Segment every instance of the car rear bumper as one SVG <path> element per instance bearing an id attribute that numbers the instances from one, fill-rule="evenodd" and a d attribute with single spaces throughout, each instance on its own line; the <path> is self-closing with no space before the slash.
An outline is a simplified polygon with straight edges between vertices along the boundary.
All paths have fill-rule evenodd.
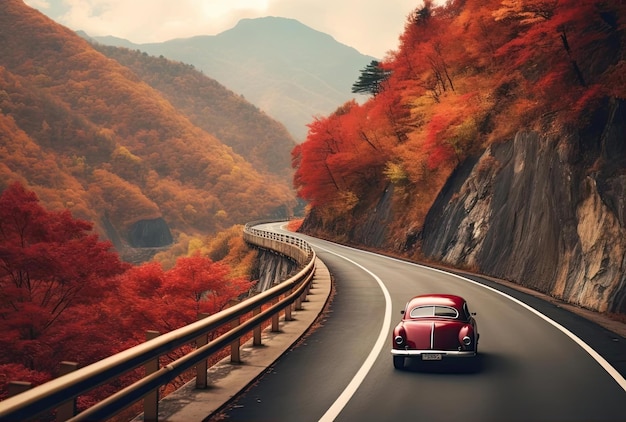
<path id="1" fill-rule="evenodd" d="M 435 355 L 439 354 L 443 358 L 469 358 L 474 357 L 477 355 L 475 351 L 437 350 L 426 350 L 404 349 L 392 349 L 391 351 L 392 355 L 396 356 L 407 357 L 420 357 L 423 355 Z"/>

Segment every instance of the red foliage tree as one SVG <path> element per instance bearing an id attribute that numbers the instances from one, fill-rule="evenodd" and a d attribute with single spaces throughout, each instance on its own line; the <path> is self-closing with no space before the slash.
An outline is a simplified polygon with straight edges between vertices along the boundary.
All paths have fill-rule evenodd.
<path id="1" fill-rule="evenodd" d="M 227 265 L 196 254 L 195 256 L 178 258 L 174 267 L 165 272 L 159 263 L 148 263 L 132 268 L 121 277 L 119 298 L 108 305 L 110 316 L 117 320 L 116 325 L 123 331 L 125 336 L 133 338 L 136 343 L 143 341 L 145 330 L 155 330 L 163 333 L 179 328 L 195 321 L 200 313 L 213 314 L 225 308 L 231 300 L 236 299 L 242 294 L 250 290 L 252 283 L 243 277 L 237 278 L 228 277 L 232 269 Z"/>
<path id="2" fill-rule="evenodd" d="M 331 201 L 337 194 L 340 189 L 337 179 L 332 170 L 328 165 L 328 158 L 339 151 L 336 139 L 332 132 L 332 125 L 334 116 L 322 119 L 317 117 L 309 126 L 309 133 L 305 142 L 293 149 L 293 162 L 297 167 L 294 177 L 294 184 L 300 196 L 314 205 L 322 205 Z"/>
<path id="3" fill-rule="evenodd" d="M 590 102 L 608 91 L 592 86 L 598 83 L 600 75 L 611 65 L 617 52 L 614 48 L 619 25 L 617 17 L 624 12 L 624 5 L 611 5 L 591 0 L 572 1 L 566 0 L 543 1 L 539 0 L 525 1 L 509 0 L 502 2 L 502 7 L 494 12 L 494 18 L 505 21 L 516 28 L 517 36 L 500 47 L 497 52 L 500 57 L 505 58 L 509 71 L 520 69 L 526 78 L 536 84 L 535 97 L 541 99 L 544 111 L 557 109 L 565 103 L 572 103 L 583 97 Z M 590 58 L 589 51 L 594 51 L 595 56 Z M 605 60 L 597 60 L 604 55 Z"/>
<path id="4" fill-rule="evenodd" d="M 52 374 L 59 361 L 56 356 L 66 352 L 64 359 L 73 359 L 72 351 L 81 350 L 81 342 L 86 345 L 90 340 L 87 336 L 75 335 L 93 328 L 86 326 L 91 319 L 83 318 L 85 308 L 98 303 L 103 298 L 103 292 L 111 292 L 116 290 L 115 276 L 125 271 L 128 266 L 121 262 L 116 254 L 110 251 L 111 243 L 99 241 L 97 235 L 91 234 L 92 225 L 85 221 L 73 219 L 69 211 L 49 212 L 40 206 L 37 196 L 18 183 L 13 183 L 0 195 L 0 321 L 2 325 L 0 332 L 0 364 L 18 364 L 29 370 Z M 65 342 L 69 336 L 80 342 L 69 345 Z M 101 354 L 103 349 L 100 345 L 97 359 Z"/>
<path id="5" fill-rule="evenodd" d="M 251 288 L 251 283 L 242 278 L 234 279 L 229 279 L 230 268 L 226 265 L 219 262 L 215 262 L 197 253 L 193 256 L 179 258 L 173 268 L 166 273 L 166 280 L 163 286 L 164 294 L 178 299 L 191 317 L 191 321 L 196 318 L 198 313 L 214 313 L 224 309 L 229 302 Z"/>
<path id="6" fill-rule="evenodd" d="M 198 255 L 179 259 L 174 268 L 165 272 L 159 263 L 148 263 L 134 268 L 121 262 L 116 254 L 109 251 L 110 244 L 89 233 L 92 227 L 90 223 L 73 219 L 68 211 L 50 212 L 40 206 L 37 196 L 18 183 L 13 183 L 0 195 L 0 397 L 7 396 L 6 384 L 14 379 L 38 384 L 54 377 L 60 361 L 67 360 L 86 365 L 144 341 L 146 330 L 169 331 L 195 321 L 199 313 L 216 313 L 253 287 L 247 279 L 229 277 L 231 270 L 227 265 Z M 102 388 L 110 392 L 127 382 L 134 374 L 127 374 L 118 382 Z M 90 395 L 86 400 L 95 399 Z"/>

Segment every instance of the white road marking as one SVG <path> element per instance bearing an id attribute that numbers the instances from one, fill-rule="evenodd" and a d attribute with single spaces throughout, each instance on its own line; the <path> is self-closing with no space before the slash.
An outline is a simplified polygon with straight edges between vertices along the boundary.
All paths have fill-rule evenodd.
<path id="1" fill-rule="evenodd" d="M 384 346 L 391 321 L 392 304 L 389 293 L 381 279 L 363 266 L 348 258 L 317 245 L 315 247 L 336 255 L 350 262 L 368 273 L 377 281 L 385 297 L 386 309 L 382 327 L 375 345 L 359 370 L 351 381 L 334 403 L 320 419 L 319 422 L 329 422 L 334 420 L 343 409 L 354 394 L 375 362 L 377 356 Z M 452 276 L 464 281 L 469 282 L 498 294 L 518 304 L 533 313 L 565 334 L 590 355 L 616 382 L 626 393 L 626 380 L 612 365 L 581 339 L 562 325 L 551 319 L 525 303 L 505 293 L 486 285 L 453 273 L 422 265 L 342 245 L 334 244 L 344 248 L 382 257 L 406 264 Z"/>
<path id="2" fill-rule="evenodd" d="M 428 269 L 448 275 L 451 275 L 464 281 L 469 282 L 499 294 L 523 307 L 533 313 L 559 330 L 575 342 L 584 350 L 619 384 L 622 389 L 626 392 L 626 379 L 607 361 L 590 346 L 577 336 L 566 328 L 557 322 L 544 315 L 529 305 L 509 295 L 494 288 L 464 277 L 438 269 L 424 266 L 400 260 L 397 261 Z"/>
<path id="3" fill-rule="evenodd" d="M 383 348 L 387 340 L 388 331 L 390 327 L 392 310 L 392 305 L 390 295 L 380 278 L 372 272 L 354 261 L 346 257 L 316 245 L 316 248 L 322 249 L 348 261 L 369 274 L 376 280 L 383 293 L 385 300 L 385 312 L 383 321 L 378 338 L 374 346 L 360 368 L 345 389 L 321 418 L 319 421 L 324 422 L 333 421 L 343 409 L 357 390 L 372 367 Z"/>
<path id="4" fill-rule="evenodd" d="M 518 304 L 536 315 L 562 332 L 577 344 L 595 360 L 618 384 L 626 393 L 626 380 L 612 365 L 590 346 L 577 336 L 566 328 L 557 322 L 544 315 L 529 305 L 503 292 L 491 287 L 464 277 L 438 269 L 406 261 L 395 258 L 377 254 L 367 251 L 340 245 L 341 246 L 350 249 L 357 250 L 361 252 L 387 258 L 402 263 L 437 272 L 455 277 L 466 282 L 469 282 L 489 290 L 498 294 Z"/>

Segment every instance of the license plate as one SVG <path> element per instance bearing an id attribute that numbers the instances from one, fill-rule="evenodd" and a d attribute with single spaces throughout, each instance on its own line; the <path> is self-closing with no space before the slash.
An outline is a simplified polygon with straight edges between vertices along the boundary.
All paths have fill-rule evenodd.
<path id="1" fill-rule="evenodd" d="M 422 360 L 429 361 L 435 361 L 442 360 L 442 355 L 437 353 L 438 354 L 432 353 L 426 353 L 421 355 L 422 359 Z"/>

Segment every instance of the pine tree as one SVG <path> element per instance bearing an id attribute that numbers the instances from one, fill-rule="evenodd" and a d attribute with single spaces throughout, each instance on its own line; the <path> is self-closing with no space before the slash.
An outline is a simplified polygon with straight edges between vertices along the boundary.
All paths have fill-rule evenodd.
<path id="1" fill-rule="evenodd" d="M 388 79 L 391 74 L 391 71 L 385 69 L 380 66 L 380 62 L 374 60 L 362 70 L 358 81 L 353 84 L 351 93 L 366 93 L 375 96 L 382 90 L 382 83 Z"/>

